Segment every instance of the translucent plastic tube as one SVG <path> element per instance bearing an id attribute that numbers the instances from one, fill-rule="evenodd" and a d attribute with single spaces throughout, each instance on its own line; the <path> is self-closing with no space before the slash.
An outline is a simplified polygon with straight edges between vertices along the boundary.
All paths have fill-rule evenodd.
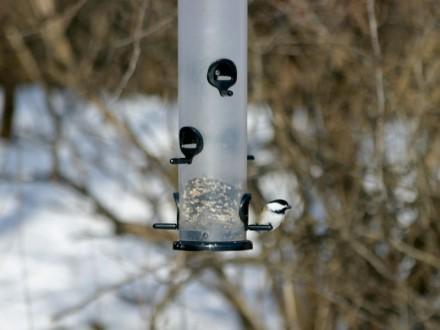
<path id="1" fill-rule="evenodd" d="M 193 157 L 192 164 L 179 164 L 180 221 L 179 228 L 181 240 L 210 242 L 239 241 L 245 239 L 245 229 L 238 215 L 240 200 L 245 192 L 247 152 L 246 117 L 247 99 L 247 0 L 179 0 L 179 127 L 194 127 L 203 137 L 203 150 Z"/>

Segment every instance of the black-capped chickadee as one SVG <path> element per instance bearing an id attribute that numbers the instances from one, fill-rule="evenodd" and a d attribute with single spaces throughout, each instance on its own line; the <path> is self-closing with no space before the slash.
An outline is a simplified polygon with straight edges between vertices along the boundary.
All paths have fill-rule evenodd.
<path id="1" fill-rule="evenodd" d="M 267 203 L 261 214 L 261 215 L 257 222 L 259 224 L 271 224 L 274 230 L 279 227 L 284 220 L 286 216 L 287 211 L 292 208 L 286 200 L 280 199 L 276 199 Z"/>

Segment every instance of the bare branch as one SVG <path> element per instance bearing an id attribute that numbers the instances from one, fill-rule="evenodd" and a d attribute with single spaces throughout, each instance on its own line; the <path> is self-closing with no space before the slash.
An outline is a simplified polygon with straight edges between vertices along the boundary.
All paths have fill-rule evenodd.
<path id="1" fill-rule="evenodd" d="M 140 36 L 142 31 L 143 24 L 146 12 L 149 1 L 147 0 L 143 0 L 141 8 L 139 10 L 139 14 L 137 18 L 136 25 L 134 33 L 134 37 L 135 41 L 133 47 L 133 51 L 129 63 L 128 68 L 124 74 L 121 81 L 119 85 L 113 94 L 116 101 L 121 95 L 135 71 L 141 52 L 140 42 L 141 40 Z"/>

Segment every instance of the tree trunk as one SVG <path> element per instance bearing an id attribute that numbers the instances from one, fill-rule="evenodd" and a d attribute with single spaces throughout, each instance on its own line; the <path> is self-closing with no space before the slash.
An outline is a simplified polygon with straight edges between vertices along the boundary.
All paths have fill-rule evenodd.
<path id="1" fill-rule="evenodd" d="M 4 104 L 1 124 L 0 137 L 6 140 L 11 140 L 13 133 L 13 128 L 15 109 L 15 102 L 14 98 L 15 90 L 15 84 L 8 82 L 3 85 L 4 89 Z"/>

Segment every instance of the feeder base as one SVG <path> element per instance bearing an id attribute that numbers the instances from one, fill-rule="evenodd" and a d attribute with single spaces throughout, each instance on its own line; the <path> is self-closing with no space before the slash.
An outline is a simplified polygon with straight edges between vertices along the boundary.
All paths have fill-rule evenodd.
<path id="1" fill-rule="evenodd" d="M 244 240 L 242 241 L 216 242 L 191 241 L 175 241 L 173 244 L 173 250 L 190 251 L 230 251 L 249 250 L 253 248 L 252 242 L 248 240 Z"/>

